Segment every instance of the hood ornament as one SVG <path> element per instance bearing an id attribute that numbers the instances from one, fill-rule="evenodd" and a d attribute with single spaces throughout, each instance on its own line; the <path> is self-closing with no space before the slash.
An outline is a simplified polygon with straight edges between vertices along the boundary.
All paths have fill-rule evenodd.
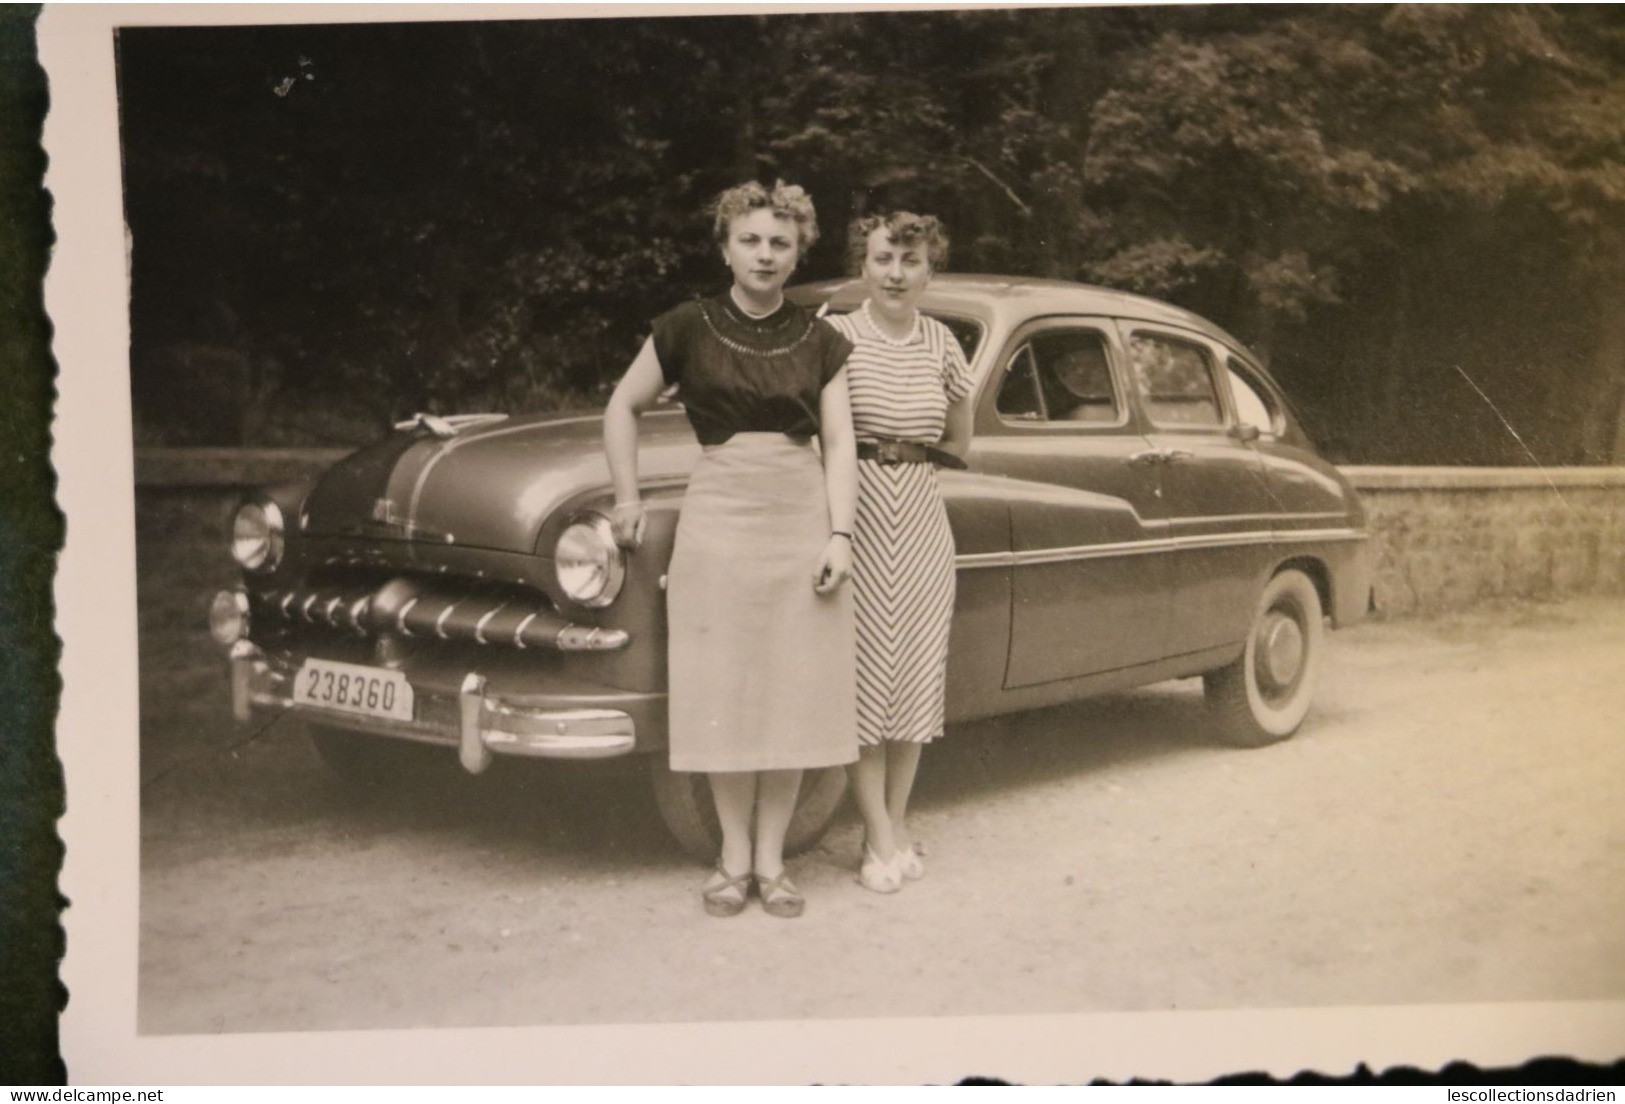
<path id="1" fill-rule="evenodd" d="M 506 413 L 483 413 L 448 415 L 437 415 L 426 412 L 418 412 L 410 419 L 395 423 L 394 428 L 401 431 L 411 431 L 422 427 L 439 439 L 449 439 L 470 428 L 475 428 L 508 419 Z"/>

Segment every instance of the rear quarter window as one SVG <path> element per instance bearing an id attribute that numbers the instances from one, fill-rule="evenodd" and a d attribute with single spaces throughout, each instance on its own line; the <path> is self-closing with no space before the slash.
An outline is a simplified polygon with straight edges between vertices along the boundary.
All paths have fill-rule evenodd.
<path id="1" fill-rule="evenodd" d="M 1277 405 L 1267 389 L 1239 362 L 1233 358 L 1227 358 L 1227 381 L 1239 424 L 1256 426 L 1264 434 L 1279 435 L 1282 430 L 1281 416 Z"/>
<path id="2" fill-rule="evenodd" d="M 1128 336 L 1128 352 L 1137 385 L 1153 424 L 1174 427 L 1202 427 L 1223 425 L 1223 415 L 1207 349 L 1199 344 L 1156 333 L 1137 331 Z"/>

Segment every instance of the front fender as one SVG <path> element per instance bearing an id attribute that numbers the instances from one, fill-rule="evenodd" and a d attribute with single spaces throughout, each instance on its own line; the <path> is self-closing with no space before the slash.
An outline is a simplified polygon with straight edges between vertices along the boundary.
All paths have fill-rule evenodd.
<path id="1" fill-rule="evenodd" d="M 582 654 L 566 657 L 570 665 L 597 682 L 640 692 L 660 692 L 666 689 L 666 649 L 667 641 L 665 582 L 686 482 L 645 485 L 642 494 L 647 516 L 643 543 L 625 554 L 626 572 L 620 593 L 609 607 L 591 610 L 568 599 L 558 585 L 552 552 L 559 535 L 572 518 L 587 510 L 609 515 L 614 496 L 607 487 L 573 496 L 545 522 L 537 546 L 540 582 L 556 607 L 574 622 L 627 630 L 632 641 L 619 652 Z"/>

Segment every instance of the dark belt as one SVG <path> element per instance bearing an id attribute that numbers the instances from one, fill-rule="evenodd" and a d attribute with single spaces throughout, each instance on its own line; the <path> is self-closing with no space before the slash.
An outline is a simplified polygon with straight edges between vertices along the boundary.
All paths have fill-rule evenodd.
<path id="1" fill-rule="evenodd" d="M 943 467 L 958 469 L 967 469 L 966 463 L 954 454 L 927 444 L 889 439 L 865 439 L 857 441 L 857 455 L 859 459 L 875 461 L 883 465 L 892 465 L 908 463 L 930 463 Z"/>

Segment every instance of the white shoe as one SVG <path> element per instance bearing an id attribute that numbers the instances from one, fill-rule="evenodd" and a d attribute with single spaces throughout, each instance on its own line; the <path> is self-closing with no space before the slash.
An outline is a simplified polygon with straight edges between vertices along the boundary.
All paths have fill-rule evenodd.
<path id="1" fill-rule="evenodd" d="M 903 879 L 913 881 L 923 878 L 925 871 L 922 855 L 923 850 L 920 844 L 916 843 L 907 848 L 899 849 L 894 858 Z"/>
<path id="2" fill-rule="evenodd" d="M 899 851 L 889 861 L 881 861 L 866 845 L 857 881 L 865 888 L 874 892 L 887 894 L 899 892 L 904 877 L 898 865 Z"/>

